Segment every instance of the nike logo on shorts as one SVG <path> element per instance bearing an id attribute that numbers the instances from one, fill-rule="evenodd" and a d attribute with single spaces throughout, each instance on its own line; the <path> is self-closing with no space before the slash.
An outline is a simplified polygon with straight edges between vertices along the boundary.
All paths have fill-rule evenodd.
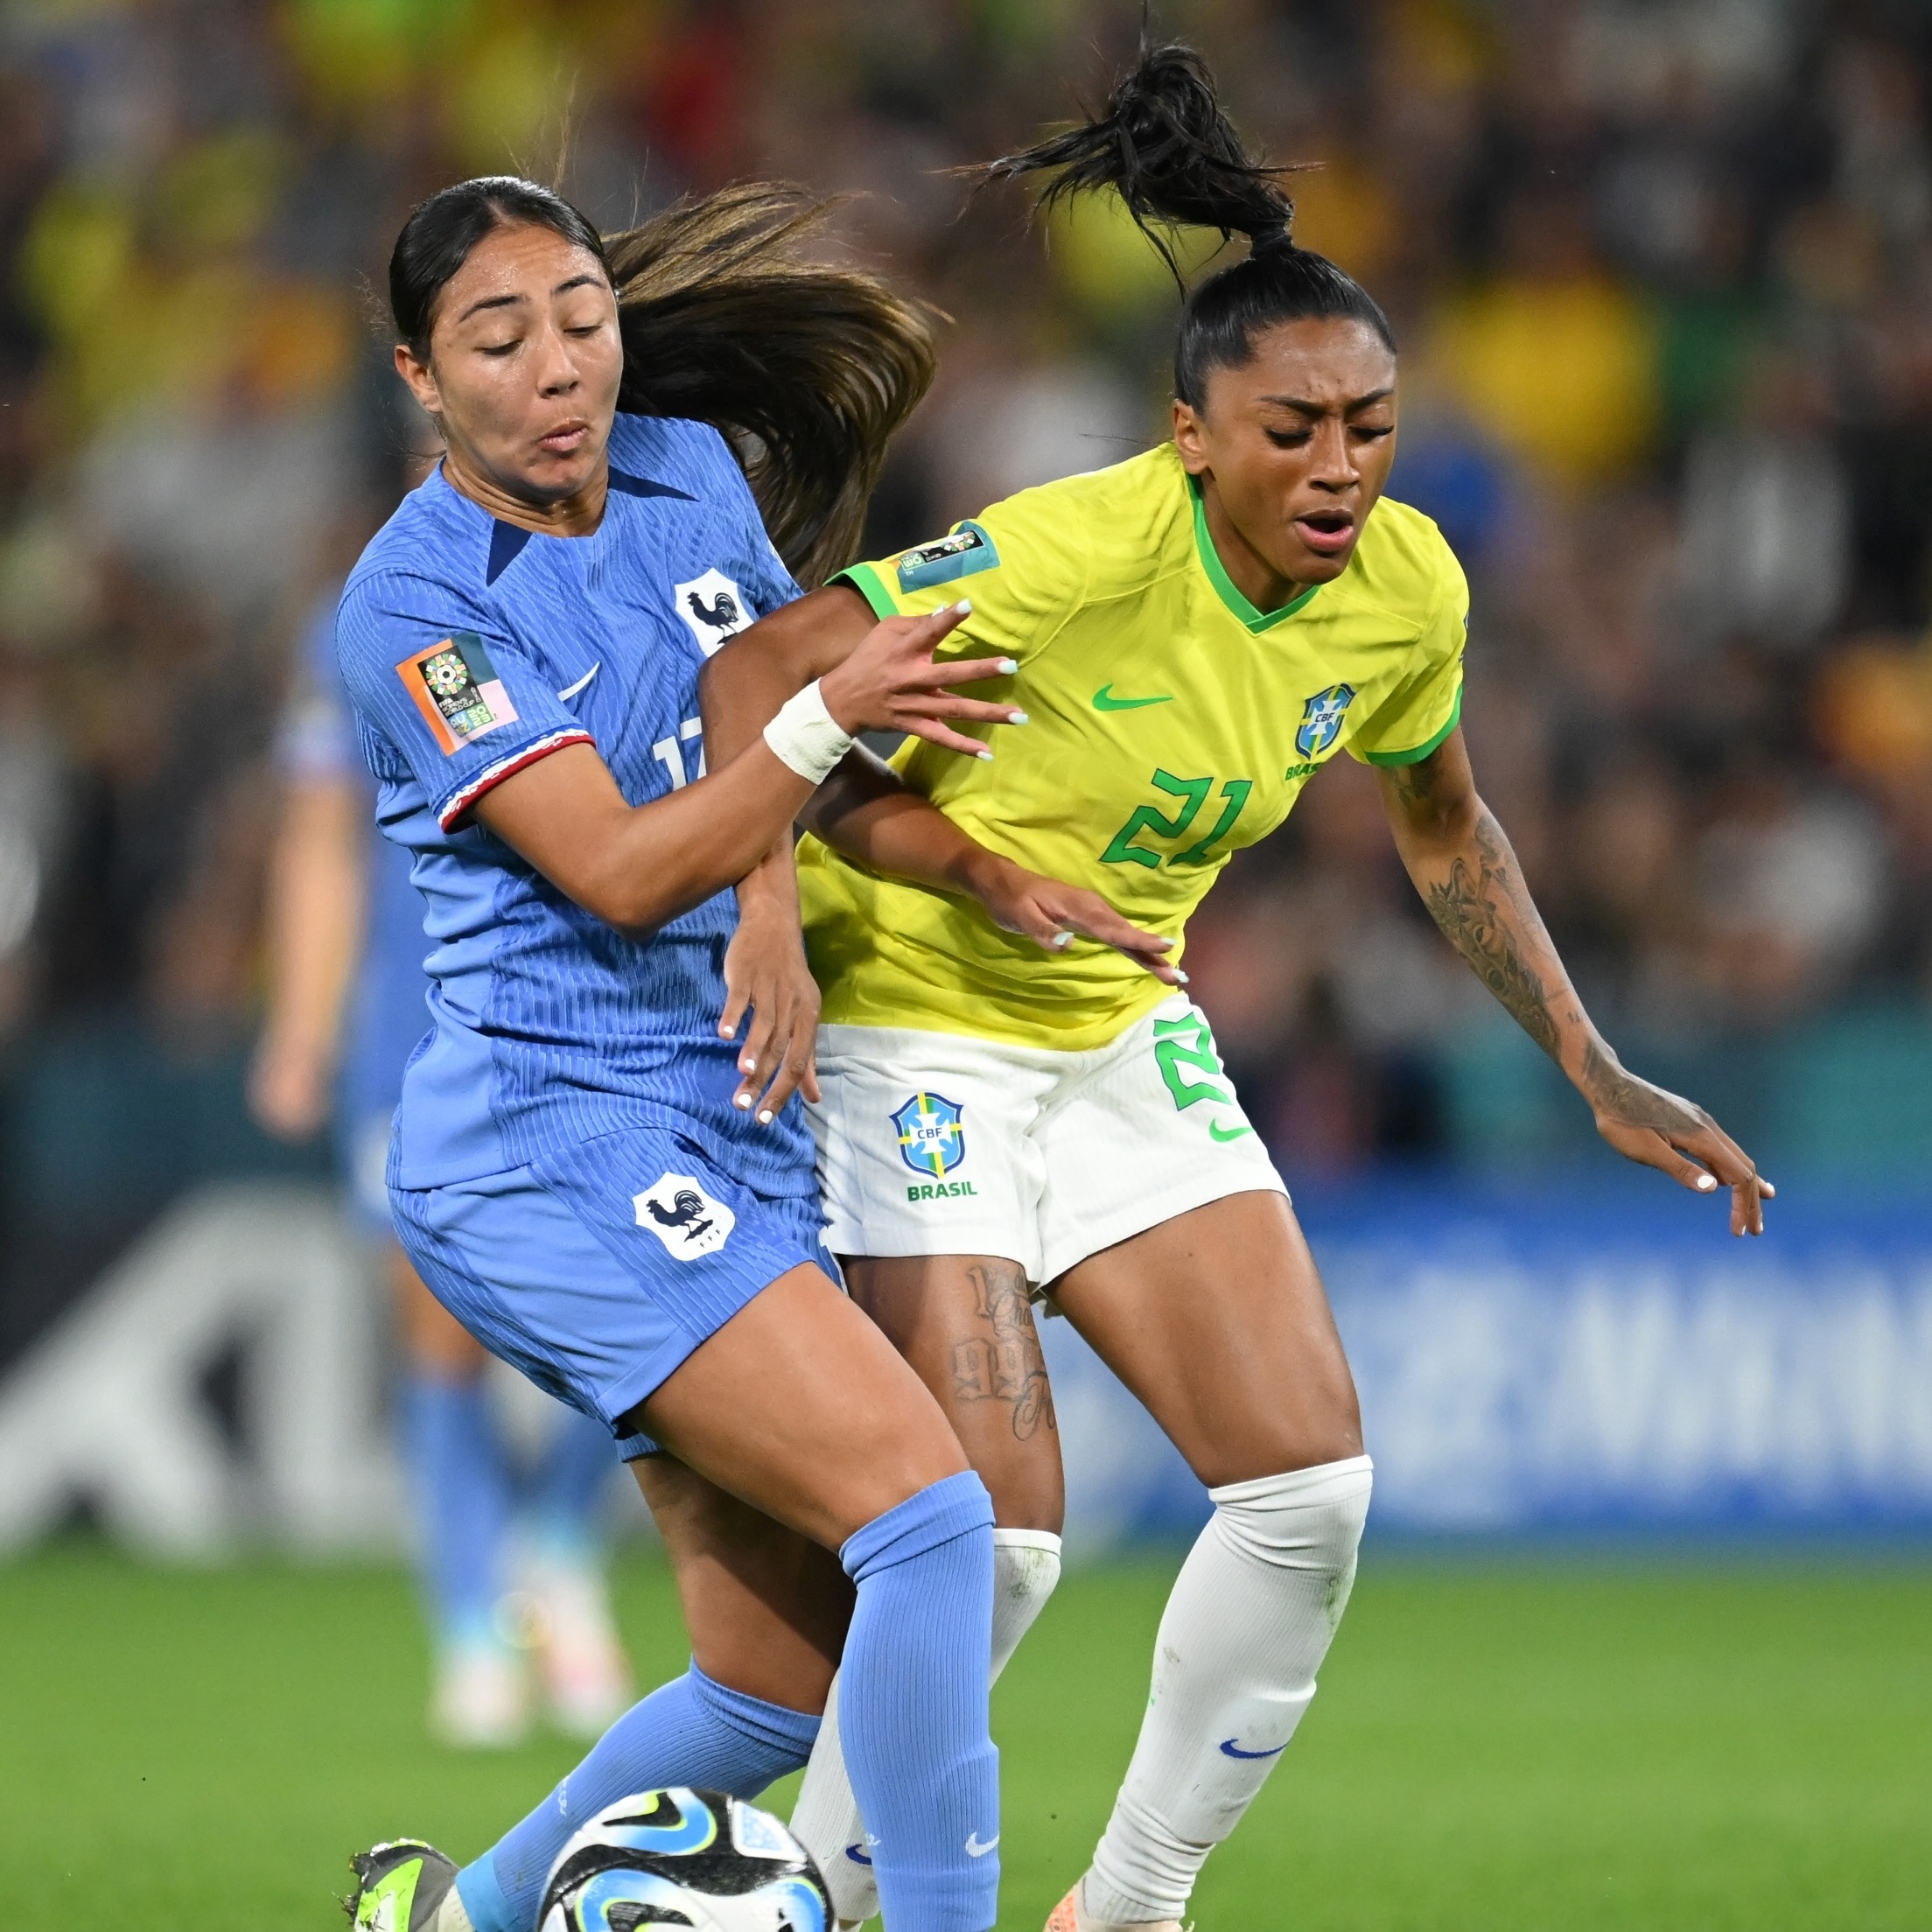
<path id="1" fill-rule="evenodd" d="M 1267 1750 L 1250 1751 L 1240 1749 L 1234 1738 L 1221 1742 L 1220 1748 L 1224 1754 L 1237 1760 L 1261 1760 L 1277 1756 L 1285 1750 L 1287 1744 Z"/>
<path id="2" fill-rule="evenodd" d="M 1211 1138 L 1218 1143 L 1227 1143 L 1239 1138 L 1254 1131 L 1250 1126 L 1245 1125 L 1224 1130 L 1219 1123 L 1210 1121 L 1208 1124 Z"/>

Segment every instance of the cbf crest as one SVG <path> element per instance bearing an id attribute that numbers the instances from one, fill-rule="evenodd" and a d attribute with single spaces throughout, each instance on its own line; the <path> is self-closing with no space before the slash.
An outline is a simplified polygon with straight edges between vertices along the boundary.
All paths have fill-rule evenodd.
<path id="1" fill-rule="evenodd" d="M 1346 711 L 1356 695 L 1354 687 L 1340 682 L 1308 698 L 1305 703 L 1304 716 L 1296 735 L 1296 750 L 1305 759 L 1318 758 L 1334 744 L 1341 728 Z"/>
<path id="2" fill-rule="evenodd" d="M 959 1165 L 965 1156 L 961 1107 L 936 1095 L 922 1092 L 916 1094 L 890 1116 L 904 1163 L 917 1174 L 940 1179 Z"/>

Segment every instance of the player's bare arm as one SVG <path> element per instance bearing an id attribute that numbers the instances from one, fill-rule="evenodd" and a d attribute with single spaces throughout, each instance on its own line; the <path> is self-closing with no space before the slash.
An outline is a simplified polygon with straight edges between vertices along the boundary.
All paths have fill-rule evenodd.
<path id="1" fill-rule="evenodd" d="M 1384 806 L 1404 864 L 1437 925 L 1506 1010 L 1561 1068 L 1591 1107 L 1600 1135 L 1627 1158 L 1663 1171 L 1697 1192 L 1730 1186 L 1733 1234 L 1763 1232 L 1762 1201 L 1775 1194 L 1748 1157 L 1703 1109 L 1628 1073 L 1588 1018 L 1538 913 L 1503 829 L 1477 792 L 1460 730 L 1427 757 L 1413 764 L 1380 768 Z"/>
<path id="2" fill-rule="evenodd" d="M 1173 942 L 1123 920 L 1100 894 L 1034 872 L 984 848 L 906 787 L 894 770 L 863 747 L 855 748 L 802 809 L 800 822 L 836 850 L 878 872 L 978 900 L 997 924 L 1054 951 L 1081 935 L 1116 948 L 1170 984 L 1185 979 L 1162 958 Z M 706 742 L 720 762 L 738 755 L 794 691 L 836 669 L 876 628 L 864 598 L 845 585 L 833 585 L 797 600 L 741 632 L 712 658 L 699 681 Z M 795 890 L 788 849 L 771 852 L 740 891 L 741 910 L 755 910 L 755 929 L 743 940 L 740 964 L 747 982 L 755 975 L 803 1011 L 802 988 L 783 986 L 794 975 L 810 982 L 797 939 Z M 983 753 L 978 743 L 921 725 L 909 714 L 900 726 L 951 749 Z M 739 1067 L 749 1086 L 770 1060 L 771 1042 L 748 1037 Z M 730 1038 L 743 1009 L 727 1008 L 720 1029 Z M 976 714 L 1016 721 L 1004 707 L 982 707 Z M 799 1072 L 809 1066 L 808 1040 Z M 912 620 L 887 620 L 879 631 Z"/>
<path id="3" fill-rule="evenodd" d="M 648 932 L 742 878 L 766 856 L 814 788 L 759 737 L 740 746 L 715 773 L 665 796 L 634 807 L 626 802 L 600 756 L 588 746 L 566 746 L 507 780 L 480 801 L 475 816 L 578 904 L 625 933 Z M 942 732 L 941 718 L 992 724 L 1007 722 L 1012 708 L 952 696 L 948 687 L 997 675 L 1002 660 L 934 662 L 932 650 L 960 621 L 962 612 L 953 610 L 880 626 L 822 682 L 825 708 L 839 732 L 910 728 L 913 719 Z"/>

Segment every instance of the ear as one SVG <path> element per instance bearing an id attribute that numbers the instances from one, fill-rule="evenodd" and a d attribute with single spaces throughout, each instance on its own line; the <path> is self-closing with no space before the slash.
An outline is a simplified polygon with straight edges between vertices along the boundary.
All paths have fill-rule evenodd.
<path id="1" fill-rule="evenodd" d="M 408 344 L 399 342 L 394 349 L 394 366 L 424 412 L 433 417 L 442 414 L 438 387 L 430 364 L 418 360 Z"/>
<path id="2" fill-rule="evenodd" d="M 1172 403 L 1172 438 L 1186 472 L 1198 477 L 1212 466 L 1206 444 L 1206 430 L 1200 416 L 1192 405 L 1176 398 Z"/>

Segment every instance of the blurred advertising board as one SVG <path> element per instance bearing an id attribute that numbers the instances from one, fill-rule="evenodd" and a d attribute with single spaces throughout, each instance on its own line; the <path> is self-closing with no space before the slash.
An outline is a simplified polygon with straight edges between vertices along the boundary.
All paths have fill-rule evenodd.
<path id="1" fill-rule="evenodd" d="M 1642 1532 L 1694 1536 L 1750 1533 L 1872 1534 L 1932 1532 L 1932 1195 L 1880 1199 L 1788 1175 L 1762 1241 L 1732 1241 L 1720 1205 L 1682 1194 L 1658 1177 L 1611 1172 L 1542 1176 L 1518 1190 L 1476 1179 L 1386 1179 L 1297 1196 L 1358 1380 L 1367 1445 L 1376 1461 L 1374 1529 L 1431 1536 Z M 1136 1537 L 1186 1534 L 1202 1518 L 1205 1496 L 1144 1416 L 1062 1321 L 1045 1324 L 1069 1471 L 1069 1544 L 1090 1550 Z"/>

